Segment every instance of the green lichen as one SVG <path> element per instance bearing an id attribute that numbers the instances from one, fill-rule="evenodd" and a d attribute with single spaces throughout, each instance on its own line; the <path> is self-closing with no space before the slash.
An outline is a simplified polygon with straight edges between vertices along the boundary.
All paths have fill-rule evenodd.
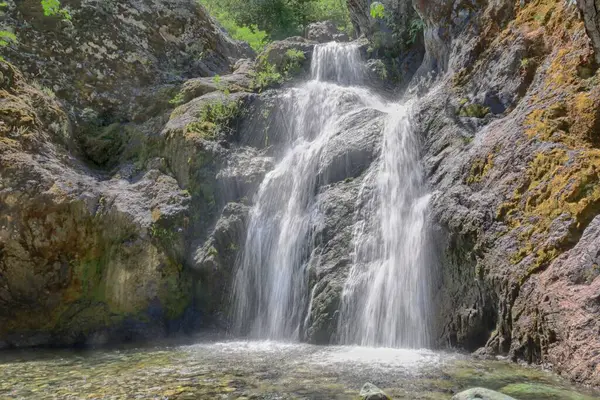
<path id="1" fill-rule="evenodd" d="M 476 158 L 471 165 L 470 171 L 469 175 L 466 180 L 467 184 L 472 184 L 480 182 L 488 173 L 493 167 L 494 163 L 494 153 L 490 153 L 486 158 Z"/>
<path id="2" fill-rule="evenodd" d="M 513 264 L 519 263 L 531 254 L 532 256 L 527 269 L 521 278 L 523 282 L 532 274 L 544 269 L 550 262 L 576 242 L 592 219 L 600 213 L 600 149 L 582 150 L 570 153 L 560 147 L 537 153 L 529 165 L 524 179 L 514 193 L 511 200 L 501 204 L 497 212 L 497 218 L 506 222 L 513 231 L 518 229 L 521 246 L 510 259 Z M 560 241 L 554 241 L 549 245 L 540 240 L 548 236 L 553 222 L 559 218 L 568 221 L 569 234 Z"/>
<path id="3" fill-rule="evenodd" d="M 473 103 L 467 101 L 467 102 L 460 104 L 458 115 L 464 117 L 480 118 L 484 118 L 488 114 L 490 113 L 490 108 L 477 103 Z"/>

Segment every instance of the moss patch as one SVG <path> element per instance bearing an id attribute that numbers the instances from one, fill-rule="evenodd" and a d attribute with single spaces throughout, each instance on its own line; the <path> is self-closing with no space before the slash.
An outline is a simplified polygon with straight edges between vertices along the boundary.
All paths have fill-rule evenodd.
<path id="1" fill-rule="evenodd" d="M 466 180 L 467 184 L 472 184 L 480 182 L 488 173 L 493 167 L 494 163 L 494 153 L 492 152 L 485 158 L 479 157 L 475 159 L 471 165 L 470 171 L 469 175 Z"/>
<path id="2" fill-rule="evenodd" d="M 529 272 L 533 273 L 542 268 L 577 241 L 585 228 L 600 211 L 600 150 L 596 149 L 572 150 L 559 147 L 537 153 L 529 164 L 525 179 L 509 201 L 502 204 L 498 210 L 497 217 L 507 222 L 512 229 L 519 229 L 521 241 L 523 245 L 511 259 L 512 263 L 518 263 L 529 254 L 534 253 L 535 259 Z M 569 221 L 569 235 L 560 241 L 549 244 L 543 243 L 541 239 L 549 236 L 552 223 L 559 218 Z"/>

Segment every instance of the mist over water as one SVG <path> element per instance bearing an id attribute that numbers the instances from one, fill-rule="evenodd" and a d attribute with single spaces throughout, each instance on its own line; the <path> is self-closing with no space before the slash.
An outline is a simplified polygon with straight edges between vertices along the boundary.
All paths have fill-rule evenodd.
<path id="1" fill-rule="evenodd" d="M 234 286 L 234 333 L 257 338 L 301 340 L 312 291 L 308 284 L 307 262 L 314 244 L 311 235 L 317 217 L 314 212 L 315 193 L 322 182 L 318 182 L 320 160 L 327 144 L 335 135 L 345 119 L 366 108 L 376 109 L 387 114 L 381 155 L 368 172 L 357 205 L 355 218 L 353 264 L 344 290 L 339 329 L 341 342 L 349 344 L 420 347 L 427 345 L 427 315 L 429 308 L 425 268 L 423 259 L 427 197 L 422 191 L 422 175 L 418 165 L 418 144 L 411 132 L 407 109 L 399 104 L 388 104 L 368 89 L 359 86 L 366 78 L 358 47 L 352 44 L 330 43 L 316 46 L 313 54 L 310 80 L 297 88 L 289 89 L 281 99 L 281 108 L 287 110 L 287 119 L 280 128 L 286 130 L 286 149 L 273 170 L 267 174 L 258 191 L 251 210 L 244 249 L 236 267 Z"/>

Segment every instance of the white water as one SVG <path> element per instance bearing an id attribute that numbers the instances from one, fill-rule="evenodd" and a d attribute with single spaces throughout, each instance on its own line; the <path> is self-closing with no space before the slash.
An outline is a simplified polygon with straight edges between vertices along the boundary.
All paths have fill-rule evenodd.
<path id="1" fill-rule="evenodd" d="M 343 292 L 340 330 L 342 342 L 372 346 L 404 347 L 419 348 L 428 346 L 430 337 L 428 320 L 431 313 L 429 275 L 426 257 L 426 208 L 430 196 L 423 191 L 423 179 L 419 161 L 418 142 L 412 131 L 407 107 L 399 105 L 390 114 L 386 122 L 381 158 L 364 182 L 357 204 L 354 239 L 353 265 Z"/>
<path id="2" fill-rule="evenodd" d="M 300 340 L 310 301 L 306 263 L 313 247 L 311 232 L 316 217 L 311 210 L 319 183 L 317 179 L 320 159 L 324 149 L 344 119 L 365 108 L 374 108 L 389 114 L 385 129 L 382 155 L 377 166 L 365 181 L 367 186 L 376 181 L 377 190 L 363 190 L 364 204 L 359 204 L 356 223 L 354 264 L 344 292 L 341 325 L 343 343 L 394 346 L 405 345 L 415 347 L 423 345 L 426 332 L 424 290 L 420 289 L 423 277 L 421 258 L 426 198 L 420 195 L 421 175 L 418 169 L 417 146 L 411 134 L 406 109 L 399 105 L 389 106 L 369 90 L 356 86 L 364 80 L 363 67 L 358 48 L 351 44 L 330 43 L 315 47 L 311 68 L 311 80 L 299 87 L 288 91 L 282 100 L 282 109 L 288 110 L 288 120 L 281 126 L 287 130 L 288 148 L 275 167 L 264 179 L 254 200 L 244 249 L 237 266 L 234 287 L 234 326 L 236 333 L 259 338 Z"/>

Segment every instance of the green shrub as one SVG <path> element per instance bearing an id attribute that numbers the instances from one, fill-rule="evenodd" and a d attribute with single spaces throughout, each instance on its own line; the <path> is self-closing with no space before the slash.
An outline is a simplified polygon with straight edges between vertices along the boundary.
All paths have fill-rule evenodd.
<path id="1" fill-rule="evenodd" d="M 252 81 L 251 88 L 260 92 L 271 86 L 282 84 L 284 81 L 284 76 L 278 72 L 276 66 L 269 63 L 264 63 L 259 69 L 259 71 L 254 72 L 252 75 Z"/>
<path id="2" fill-rule="evenodd" d="M 419 36 L 423 33 L 425 27 L 425 23 L 422 19 L 417 17 L 417 18 L 412 19 L 409 25 L 407 42 L 405 43 L 408 45 L 414 44 Z"/>
<path id="3" fill-rule="evenodd" d="M 60 0 L 41 0 L 41 3 L 45 16 L 56 16 L 60 17 L 65 20 L 71 20 L 71 16 L 68 10 L 61 8 Z"/>
<path id="4" fill-rule="evenodd" d="M 241 108 L 238 101 L 231 101 L 225 100 L 223 101 L 216 101 L 204 104 L 200 109 L 197 115 L 198 120 L 188 124 L 185 129 L 185 134 L 197 134 L 201 138 L 207 140 L 216 140 L 221 132 L 227 134 L 231 131 L 231 123 L 240 116 Z"/>
<path id="5" fill-rule="evenodd" d="M 252 24 L 248 26 L 242 26 L 236 23 L 233 16 L 228 10 L 228 2 L 221 0 L 199 0 L 199 3 L 205 7 L 209 12 L 228 33 L 233 39 L 246 42 L 257 52 L 261 52 L 269 41 L 267 32 L 260 30 L 256 24 Z"/>
<path id="6" fill-rule="evenodd" d="M 382 3 L 378 2 L 373 2 L 370 7 L 370 14 L 372 18 L 377 19 L 384 19 L 386 14 L 384 5 Z"/>
<path id="7" fill-rule="evenodd" d="M 184 95 L 182 92 L 178 92 L 170 101 L 169 99 L 169 104 L 173 105 L 174 106 L 178 106 L 184 103 Z"/>
<path id="8" fill-rule="evenodd" d="M 286 78 L 288 78 L 297 73 L 301 71 L 302 65 L 306 59 L 305 54 L 301 50 L 295 49 L 288 49 L 285 54 L 283 72 Z"/>

